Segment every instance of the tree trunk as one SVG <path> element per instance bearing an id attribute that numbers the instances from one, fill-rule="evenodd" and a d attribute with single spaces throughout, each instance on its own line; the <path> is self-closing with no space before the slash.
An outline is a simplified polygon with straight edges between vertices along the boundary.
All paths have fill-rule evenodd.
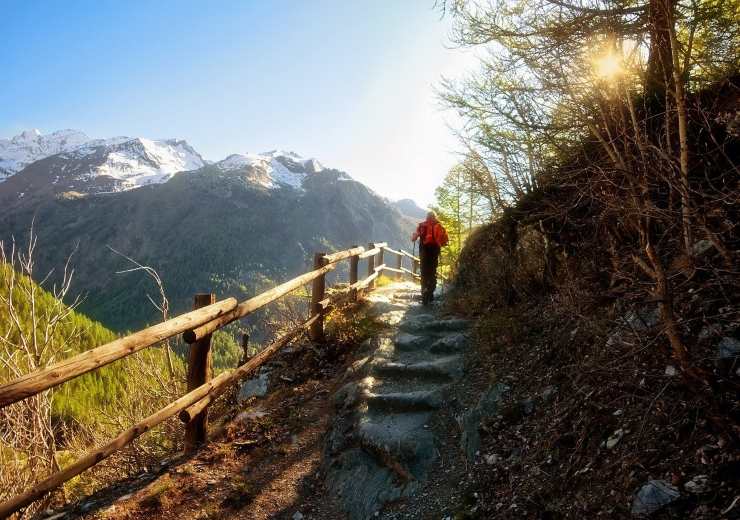
<path id="1" fill-rule="evenodd" d="M 648 25 L 650 44 L 645 80 L 646 97 L 649 101 L 649 105 L 657 105 L 662 106 L 665 100 L 665 93 L 673 90 L 673 59 L 671 49 L 671 26 L 673 18 L 672 14 L 677 0 L 650 0 L 648 7 Z"/>
<path id="2" fill-rule="evenodd" d="M 684 85 L 684 79 L 679 68 L 679 50 L 671 16 L 671 23 L 669 27 L 673 64 L 673 75 L 675 91 L 675 98 L 678 121 L 678 127 L 680 158 L 680 188 L 682 211 L 682 223 L 685 251 L 688 258 L 693 258 L 693 241 L 689 176 L 688 123 L 688 118 Z"/>

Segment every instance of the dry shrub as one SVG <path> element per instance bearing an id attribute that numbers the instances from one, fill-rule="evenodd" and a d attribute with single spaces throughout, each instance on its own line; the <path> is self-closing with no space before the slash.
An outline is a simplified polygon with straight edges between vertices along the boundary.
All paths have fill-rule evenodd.
<path id="1" fill-rule="evenodd" d="M 519 228 L 512 219 L 504 218 L 499 221 L 483 226 L 475 230 L 468 239 L 460 257 L 458 272 L 451 290 L 449 301 L 450 305 L 460 312 L 479 313 L 491 307 L 502 307 L 533 298 L 542 293 L 546 284 L 545 261 L 546 246 L 542 235 L 530 225 Z"/>

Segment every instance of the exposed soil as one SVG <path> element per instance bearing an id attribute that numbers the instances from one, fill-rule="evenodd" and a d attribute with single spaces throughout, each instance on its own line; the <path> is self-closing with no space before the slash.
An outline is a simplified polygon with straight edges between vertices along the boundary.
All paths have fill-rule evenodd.
<path id="1" fill-rule="evenodd" d="M 119 502 L 103 517 L 133 519 L 159 517 L 190 518 L 232 518 L 271 519 L 290 518 L 300 509 L 305 514 L 315 514 L 328 519 L 342 518 L 330 501 L 322 500 L 314 501 L 322 484 L 318 471 L 321 459 L 322 441 L 330 419 L 326 404 L 327 386 L 318 380 L 310 379 L 302 384 L 278 389 L 264 399 L 240 412 L 245 419 L 237 418 L 227 426 L 222 438 L 208 444 L 190 460 L 167 473 L 130 498 Z"/>
<path id="2" fill-rule="evenodd" d="M 497 413 L 481 423 L 482 444 L 466 478 L 461 481 L 463 504 L 451 518 L 530 518 L 534 519 L 635 518 L 631 510 L 637 491 L 651 479 L 663 480 L 675 488 L 681 497 L 652 514 L 651 518 L 740 519 L 740 454 L 732 438 L 732 418 L 738 415 L 738 395 L 718 387 L 713 395 L 694 390 L 675 371 L 666 347 L 661 341 L 658 332 L 648 327 L 635 331 L 615 328 L 615 317 L 592 312 L 588 317 L 571 313 L 555 304 L 540 304 L 504 310 L 493 310 L 479 320 L 476 332 L 478 371 L 487 370 L 489 383 L 502 382 L 510 388 Z M 721 430 L 711 416 L 721 406 L 728 428 Z"/>

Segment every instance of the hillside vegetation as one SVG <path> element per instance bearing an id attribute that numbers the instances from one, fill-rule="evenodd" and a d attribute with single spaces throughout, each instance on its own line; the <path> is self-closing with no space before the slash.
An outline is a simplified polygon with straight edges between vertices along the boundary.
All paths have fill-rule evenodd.
<path id="1" fill-rule="evenodd" d="M 96 421 L 95 413 L 109 408 L 125 394 L 126 376 L 118 367 L 109 366 L 71 381 L 53 393 L 53 414 L 57 421 L 88 423 Z M 3 333 L 3 356 L 19 355 L 12 345 L 21 345 L 21 336 L 32 337 L 34 327 L 29 300 L 23 296 L 27 290 L 36 291 L 35 312 L 40 316 L 50 316 L 57 312 L 60 304 L 53 295 L 40 287 L 29 288 L 36 283 L 21 274 L 12 296 L 19 311 L 18 315 L 21 319 L 17 325 L 12 322 L 7 306 L 0 306 L 0 329 Z M 73 311 L 56 326 L 51 336 L 49 349 L 39 364 L 72 356 L 116 339 L 116 334 L 80 313 Z M 1 364 L 0 369 L 0 380 L 7 381 L 14 376 L 7 364 Z M 9 264 L 3 263 L 0 267 L 0 277 L 5 281 L 11 268 Z M 37 335 L 43 336 L 45 332 L 44 321 L 39 319 L 35 327 Z M 0 298 L 8 298 L 10 288 L 3 282 L 0 286 Z M 29 362 L 18 363 L 24 374 L 29 371 Z"/>
<path id="2" fill-rule="evenodd" d="M 501 383 L 509 390 L 501 410 L 482 424 L 481 464 L 470 483 L 470 494 L 478 493 L 481 516 L 558 518 L 625 517 L 652 514 L 668 518 L 730 518 L 738 488 L 740 306 L 740 81 L 736 69 L 740 52 L 736 2 L 650 3 L 644 5 L 584 6 L 535 0 L 494 10 L 466 1 L 446 4 L 456 22 L 456 40 L 465 45 L 497 44 L 499 51 L 485 58 L 479 72 L 463 83 L 446 83 L 443 100 L 463 113 L 468 123 L 462 139 L 470 153 L 447 180 L 451 190 L 440 206 L 486 222 L 476 228 L 474 218 L 461 223 L 468 242 L 450 264 L 456 275 L 450 306 L 479 318 L 475 337 L 486 385 Z M 644 497 L 659 498 L 647 506 Z"/>
<path id="3" fill-rule="evenodd" d="M 155 347 L 76 378 L 53 389 L 5 408 L 0 413 L 0 465 L 2 469 L 0 499 L 8 498 L 24 490 L 41 475 L 87 452 L 90 447 L 128 427 L 172 399 L 180 391 L 184 365 L 180 357 L 172 356 L 174 374 L 169 372 L 167 359 L 163 348 Z M 14 257 L 14 264 L 2 263 L 0 269 L 0 381 L 4 382 L 114 340 L 117 335 L 57 299 L 65 291 L 53 286 L 54 294 L 33 282 L 19 257 Z M 152 459 L 177 446 L 176 437 L 155 432 L 129 452 L 89 474 L 71 481 L 66 488 L 72 495 L 87 491 L 114 475 L 138 470 Z M 227 348 L 219 361 L 232 363 Z M 224 341 L 216 340 L 216 345 L 227 346 L 232 339 L 227 337 Z"/>

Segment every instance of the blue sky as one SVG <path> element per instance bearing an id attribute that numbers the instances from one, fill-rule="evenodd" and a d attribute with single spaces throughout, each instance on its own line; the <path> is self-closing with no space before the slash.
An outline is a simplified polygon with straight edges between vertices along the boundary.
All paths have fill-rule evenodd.
<path id="1" fill-rule="evenodd" d="M 393 198 L 412 197 L 423 203 L 431 203 L 434 189 L 454 162 L 457 145 L 446 124 L 455 124 L 454 114 L 441 111 L 433 91 L 442 76 L 458 77 L 475 65 L 470 52 L 449 48 L 449 20 L 441 20 L 432 0 L 265 1 L 51 1 L 37 2 L 0 0 L 0 30 L 4 40 L 0 48 L 0 137 L 9 137 L 26 128 L 38 128 L 44 133 L 63 128 L 77 128 L 96 138 L 124 135 L 157 138 L 175 137 L 187 139 L 205 158 L 217 160 L 229 154 L 284 149 L 315 157 L 329 166 L 341 168 L 380 193 Z"/>

